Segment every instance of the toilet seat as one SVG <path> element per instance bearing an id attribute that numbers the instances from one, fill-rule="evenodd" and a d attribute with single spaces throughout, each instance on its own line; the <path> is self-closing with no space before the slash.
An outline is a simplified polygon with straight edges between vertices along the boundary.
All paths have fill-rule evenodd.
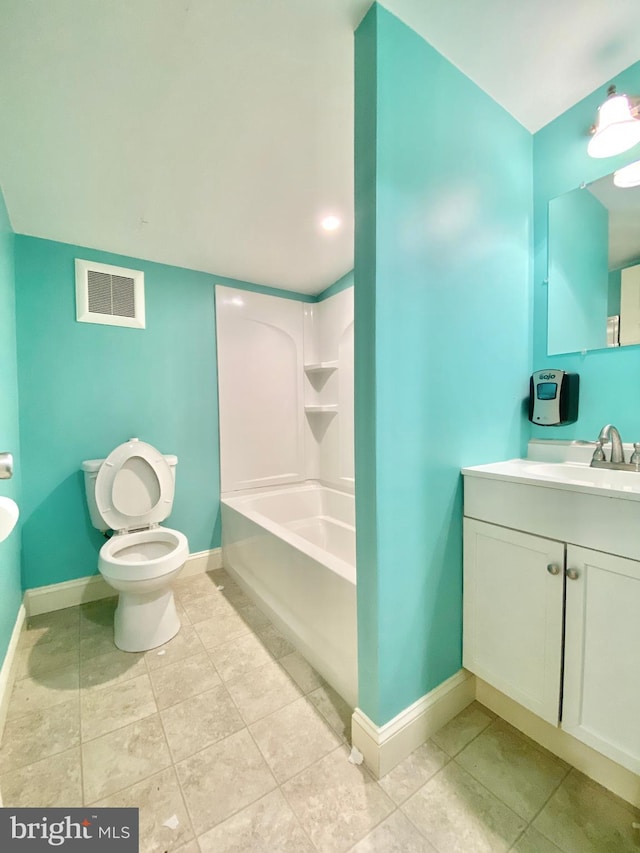
<path id="1" fill-rule="evenodd" d="M 99 559 L 99 571 L 105 576 L 114 580 L 144 580 L 161 577 L 174 571 L 183 565 L 188 555 L 188 542 L 186 536 L 179 531 L 163 527 L 156 528 L 121 534 L 114 536 L 105 543 L 100 550 Z M 149 550 L 149 554 L 144 554 L 145 550 Z"/>
<path id="2" fill-rule="evenodd" d="M 118 531 L 140 530 L 156 525 L 168 517 L 171 512 L 174 494 L 174 481 L 171 469 L 163 455 L 154 447 L 137 439 L 132 439 L 115 448 L 104 461 L 96 477 L 95 489 L 96 501 L 99 513 L 110 529 Z"/>

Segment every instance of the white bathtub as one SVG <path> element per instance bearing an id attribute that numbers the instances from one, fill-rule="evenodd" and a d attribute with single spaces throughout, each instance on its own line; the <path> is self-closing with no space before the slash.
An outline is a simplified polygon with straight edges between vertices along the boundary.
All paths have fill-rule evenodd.
<path id="1" fill-rule="evenodd" d="M 307 483 L 240 495 L 233 493 L 222 497 L 222 540 L 224 565 L 282 632 L 353 709 L 357 704 L 357 649 L 354 496 L 318 485 Z"/>

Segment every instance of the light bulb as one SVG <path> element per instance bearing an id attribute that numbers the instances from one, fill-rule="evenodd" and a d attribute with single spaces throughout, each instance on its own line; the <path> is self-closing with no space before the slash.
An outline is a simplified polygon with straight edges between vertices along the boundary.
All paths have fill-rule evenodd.
<path id="1" fill-rule="evenodd" d="M 614 156 L 628 150 L 640 141 L 640 120 L 633 116 L 628 97 L 622 94 L 613 94 L 599 107 L 597 127 L 595 132 L 588 144 L 588 153 L 590 157 L 598 158 Z"/>
<path id="2" fill-rule="evenodd" d="M 339 217 L 332 215 L 330 215 L 323 218 L 321 222 L 322 228 L 327 231 L 333 231 L 340 227 L 341 221 Z"/>
<path id="3" fill-rule="evenodd" d="M 640 186 L 640 160 L 637 160 L 618 170 L 614 173 L 613 180 L 614 185 L 621 188 L 630 188 Z"/>

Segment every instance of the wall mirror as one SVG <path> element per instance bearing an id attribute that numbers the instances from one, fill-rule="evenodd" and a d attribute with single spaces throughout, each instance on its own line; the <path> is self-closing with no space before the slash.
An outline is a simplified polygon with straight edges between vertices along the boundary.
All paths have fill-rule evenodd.
<path id="1" fill-rule="evenodd" d="M 615 187 L 612 173 L 583 187 L 571 191 L 549 201 L 548 266 L 548 332 L 547 351 L 549 355 L 636 344 L 640 344 L 640 187 L 624 188 Z"/>

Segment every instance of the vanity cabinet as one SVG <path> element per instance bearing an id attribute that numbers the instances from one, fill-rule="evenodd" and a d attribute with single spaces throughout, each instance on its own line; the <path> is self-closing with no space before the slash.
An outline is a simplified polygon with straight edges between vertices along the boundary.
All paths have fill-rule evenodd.
<path id="1" fill-rule="evenodd" d="M 564 655 L 564 686 L 562 708 L 562 729 L 636 773 L 640 773 L 640 562 L 573 546 L 567 546 L 566 614 Z"/>
<path id="2" fill-rule="evenodd" d="M 640 773 L 640 562 L 530 534 L 465 517 L 464 524 L 464 607 L 463 666 L 531 711 L 636 773 Z"/>
<path id="3" fill-rule="evenodd" d="M 555 541 L 471 519 L 464 518 L 464 597 L 463 666 L 554 725 L 558 724 L 562 663 L 563 589 L 565 546 Z"/>

